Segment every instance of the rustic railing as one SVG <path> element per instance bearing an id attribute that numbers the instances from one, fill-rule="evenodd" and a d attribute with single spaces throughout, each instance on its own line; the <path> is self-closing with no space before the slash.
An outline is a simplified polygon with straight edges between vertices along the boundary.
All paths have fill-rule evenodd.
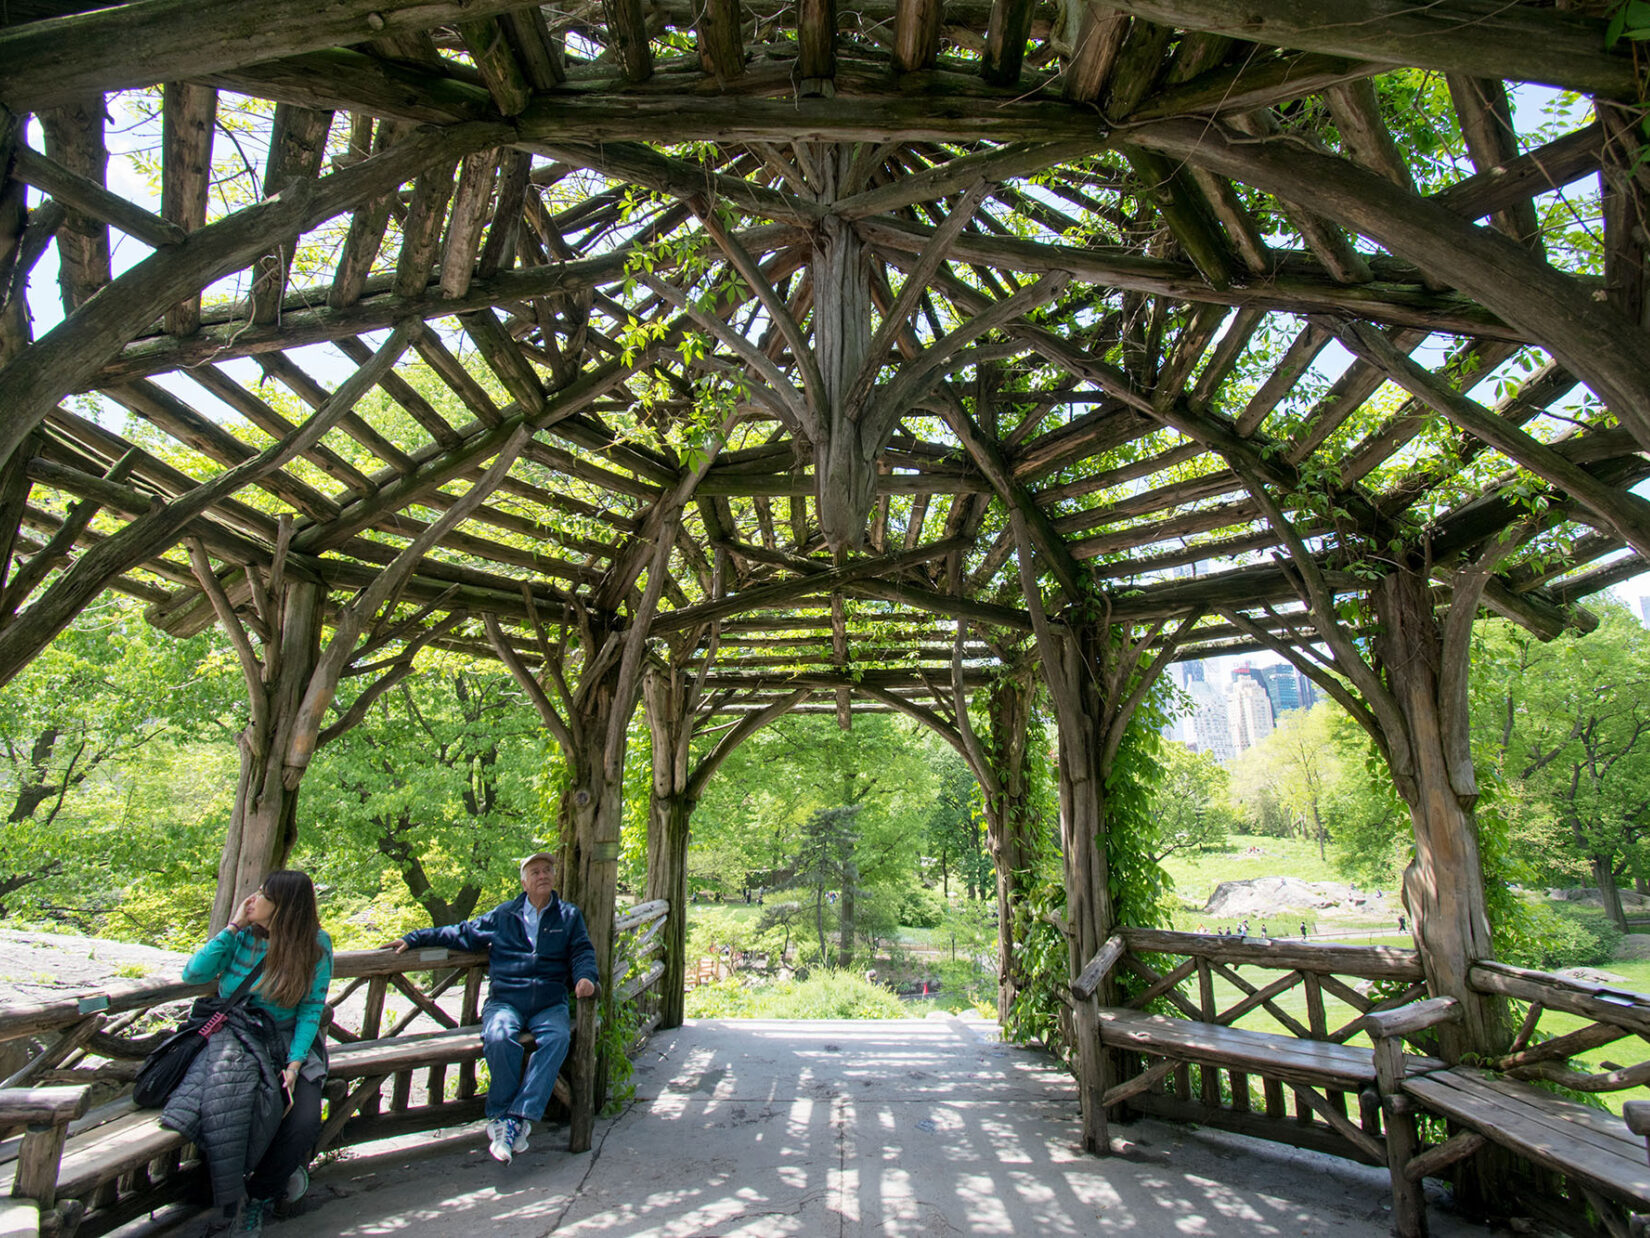
<path id="1" fill-rule="evenodd" d="M 1477 963 L 1469 970 L 1469 983 L 1477 991 L 1509 998 L 1527 1005 L 1525 1016 L 1508 1053 L 1484 1065 L 1515 1080 L 1539 1081 L 1594 1095 L 1650 1085 L 1650 1060 L 1628 1066 L 1606 1061 L 1604 1071 L 1577 1070 L 1567 1059 L 1616 1044 L 1619 1057 L 1621 1048 L 1631 1048 L 1636 1056 L 1646 1051 L 1642 1038 L 1650 1038 L 1650 996 L 1624 989 L 1498 963 Z M 1584 1027 L 1548 1036 L 1540 1026 L 1547 1013 L 1555 1011 L 1590 1020 Z"/>
<path id="2" fill-rule="evenodd" d="M 614 925 L 615 957 L 612 973 L 615 979 L 617 1002 L 636 1001 L 640 1022 L 630 1048 L 631 1052 L 657 1028 L 661 1019 L 659 985 L 665 972 L 663 931 L 668 921 L 669 902 L 662 899 L 640 904 L 616 916 Z"/>
<path id="3" fill-rule="evenodd" d="M 1341 1045 L 1359 1036 L 1357 1021 L 1370 1012 L 1394 1008 L 1426 996 L 1419 956 L 1412 950 L 1124 928 L 1109 940 L 1071 987 L 1079 999 L 1089 999 L 1110 976 L 1112 994 L 1132 989 L 1130 997 L 1114 999 L 1115 1009 L 1152 1012 L 1216 1028 L 1239 1026 L 1295 1040 Z M 1375 1097 L 1367 1094 L 1350 1097 L 1332 1087 L 1314 1088 L 1280 1059 L 1277 1073 L 1173 1056 L 1149 1064 L 1141 1052 L 1111 1048 L 1103 1105 L 1118 1117 L 1133 1112 L 1206 1125 L 1377 1163 L 1381 1126 Z M 1118 973 L 1133 977 L 1131 986 Z"/>

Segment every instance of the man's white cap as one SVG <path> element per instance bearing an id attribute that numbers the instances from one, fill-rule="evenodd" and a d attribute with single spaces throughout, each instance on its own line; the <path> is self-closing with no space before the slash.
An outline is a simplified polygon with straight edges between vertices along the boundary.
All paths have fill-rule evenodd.
<path id="1" fill-rule="evenodd" d="M 531 863 L 538 860 L 544 860 L 555 866 L 559 864 L 558 856 L 554 853 L 541 850 L 533 853 L 523 858 L 520 863 L 520 870 L 524 873 L 527 866 Z"/>

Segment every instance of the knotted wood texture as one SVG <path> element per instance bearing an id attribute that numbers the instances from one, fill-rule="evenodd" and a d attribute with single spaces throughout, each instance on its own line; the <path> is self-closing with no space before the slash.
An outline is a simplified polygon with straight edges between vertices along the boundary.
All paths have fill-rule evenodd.
<path id="1" fill-rule="evenodd" d="M 681 677 L 652 712 L 668 746 L 706 726 L 740 738 L 784 711 L 899 710 L 947 734 L 990 782 L 999 865 L 1019 865 L 1013 767 L 1026 707 L 997 694 L 990 739 L 973 738 L 967 702 L 1004 664 L 1041 670 L 1061 720 L 1062 837 L 1074 971 L 1111 933 L 1106 782 L 1128 717 L 1170 660 L 1268 648 L 1317 674 L 1378 740 L 1415 815 L 1419 862 L 1408 888 L 1433 987 L 1475 1007 L 1450 1051 L 1504 1051 L 1504 1021 L 1463 979 L 1487 952 L 1461 709 L 1466 645 L 1481 606 L 1548 637 L 1593 623 L 1582 600 L 1641 571 L 1650 417 L 1639 59 L 1584 11 L 1494 0 L 1101 0 L 1065 8 L 1011 0 L 607 2 L 571 13 L 501 0 L 415 5 L 136 1 L 78 14 L 23 2 L 0 32 L 0 677 L 11 677 L 103 587 L 141 598 L 169 632 L 228 627 L 257 698 L 286 685 L 282 599 L 308 589 L 321 649 L 297 702 L 268 707 L 307 739 L 264 745 L 277 819 L 247 853 L 276 855 L 304 821 L 297 790 L 313 747 L 361 714 L 333 703 L 345 669 L 398 674 L 424 646 L 503 661 L 532 698 L 572 773 L 559 827 L 574 894 L 603 925 L 612 906 L 625 735 L 649 664 Z M 694 775 L 679 758 L 660 772 L 654 891 L 676 890 Z M 1571 89 L 1597 101 L 1537 135 L 1519 95 L 1525 82 Z M 1397 575 L 1407 600 L 1373 663 L 1362 623 L 1391 603 Z M 252 792 L 224 854 L 229 885 L 263 861 L 241 862 Z M 1081 1064 L 1089 1097 L 1104 1083 L 1092 1055 Z M 38 274 L 55 250 L 62 291 Z"/>

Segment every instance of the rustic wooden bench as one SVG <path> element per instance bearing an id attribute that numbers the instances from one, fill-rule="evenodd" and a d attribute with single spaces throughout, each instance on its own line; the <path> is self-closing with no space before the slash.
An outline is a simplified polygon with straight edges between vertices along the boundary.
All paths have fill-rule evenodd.
<path id="1" fill-rule="evenodd" d="M 1158 1061 L 1106 1091 L 1106 1104 L 1122 1104 L 1146 1092 L 1184 1063 L 1235 1072 L 1242 1078 L 1252 1075 L 1262 1079 L 1263 1088 L 1289 1086 L 1298 1106 L 1295 1118 L 1249 1112 L 1241 1105 L 1215 1125 L 1272 1139 L 1301 1142 L 1300 1105 L 1322 1121 L 1322 1128 L 1309 1138 L 1318 1149 L 1381 1167 L 1388 1161 L 1378 1118 L 1379 1092 L 1374 1055 L 1371 1049 L 1149 1014 L 1124 1008 L 1101 1008 L 1098 1012 L 1099 1038 L 1106 1047 L 1133 1051 Z M 1444 1064 L 1431 1058 L 1411 1058 L 1410 1069 L 1422 1070 Z M 1359 1116 L 1355 1122 L 1338 1097 L 1357 1097 Z M 1290 1124 L 1283 1130 L 1276 1129 L 1280 1120 Z M 1207 1113 L 1196 1120 L 1209 1122 Z"/>
<path id="2" fill-rule="evenodd" d="M 1650 1160 L 1644 1135 L 1650 1132 L 1650 1102 L 1628 1102 L 1632 1117 L 1625 1121 L 1606 1111 L 1563 1098 L 1553 1092 L 1471 1065 L 1426 1064 L 1402 1051 L 1400 1037 L 1461 1016 L 1455 999 L 1441 997 L 1404 1010 L 1371 1014 L 1363 1020 L 1375 1044 L 1376 1063 L 1386 1110 L 1390 1166 L 1394 1195 L 1394 1227 L 1400 1238 L 1424 1238 L 1428 1229 L 1421 1189 L 1423 1178 L 1436 1175 L 1493 1142 L 1533 1165 L 1563 1176 L 1578 1195 L 1574 1213 L 1548 1212 L 1546 1218 L 1573 1232 L 1592 1232 L 1581 1215 L 1590 1209 L 1606 1232 L 1626 1238 L 1650 1235 Z M 1451 1135 L 1439 1144 L 1424 1148 L 1417 1133 L 1416 1115 L 1423 1112 L 1448 1121 Z M 1532 1192 L 1520 1205 L 1536 1203 L 1541 1196 Z"/>
<path id="3" fill-rule="evenodd" d="M 59 1142 L 60 1157 L 49 1167 L 42 1163 L 27 1184 L 21 1158 L 12 1188 L 15 1194 L 43 1200 L 47 1209 L 54 1199 L 77 1202 L 76 1216 L 90 1210 L 94 1220 L 87 1232 L 103 1232 L 156 1207 L 182 1198 L 189 1188 L 187 1177 L 178 1171 L 195 1163 L 194 1149 L 179 1134 L 161 1126 L 158 1111 L 138 1109 L 127 1099 L 105 1107 Z M 378 1098 L 386 1081 L 395 1079 L 399 1088 L 416 1070 L 430 1069 L 432 1095 L 442 1097 L 441 1072 L 481 1058 L 480 1025 L 447 1030 L 344 1045 L 331 1050 L 327 1088 L 330 1112 L 317 1140 L 316 1153 L 324 1151 L 345 1136 L 353 1143 L 465 1123 L 483 1116 L 484 1096 L 432 1100 L 415 1108 L 407 1107 L 405 1094 L 392 1101 L 390 1113 L 362 1115 L 366 1101 Z M 557 1078 L 553 1097 L 570 1110 L 572 1097 L 566 1073 Z M 40 1094 L 80 1092 L 83 1110 L 86 1087 L 39 1089 Z M 524 1033 L 518 1040 L 531 1051 L 532 1035 Z M 579 1006 L 593 1013 L 594 1001 L 580 1001 Z M 0 1187 L 9 1184 L 5 1171 L 0 1169 Z M 60 1232 L 75 1233 L 73 1220 Z M 48 1178 L 52 1189 L 40 1193 Z"/>
<path id="4" fill-rule="evenodd" d="M 1387 1160 L 1372 1050 L 1343 1043 L 1357 1033 L 1356 1019 L 1373 1009 L 1404 1005 L 1425 994 L 1414 953 L 1383 948 L 1232 939 L 1196 934 L 1126 928 L 1107 941 L 1072 985 L 1078 1034 L 1097 1036 L 1104 1050 L 1102 1084 L 1094 1106 L 1104 1120 L 1138 1113 L 1216 1127 L 1382 1166 Z M 1279 1003 L 1292 988 L 1304 991 L 1306 1011 L 1304 1022 Z M 1234 1027 L 1240 1018 L 1266 1014 L 1273 1027 L 1263 1030 Z M 1137 978 L 1135 994 L 1123 1002 L 1115 973 Z M 1361 992 L 1355 984 L 1370 980 L 1392 982 L 1384 994 Z M 1254 980 L 1239 969 L 1265 969 L 1272 978 Z M 1151 1005 L 1163 1006 L 1178 1018 L 1146 1012 Z"/>

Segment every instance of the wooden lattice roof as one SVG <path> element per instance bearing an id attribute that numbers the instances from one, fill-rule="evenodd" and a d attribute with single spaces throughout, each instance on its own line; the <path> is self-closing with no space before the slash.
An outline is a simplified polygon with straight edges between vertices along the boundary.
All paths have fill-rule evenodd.
<path id="1" fill-rule="evenodd" d="M 1650 525 L 1632 487 L 1650 473 L 1650 342 L 1645 341 L 1639 70 L 1596 11 L 1484 0 L 1137 0 L 1052 6 L 1021 0 L 587 4 L 137 1 L 77 14 L 74 0 L 11 0 L 0 16 L 0 160 L 12 177 L 0 199 L 0 434 L 0 537 L 18 528 L 0 645 L 6 667 L 105 584 L 144 599 L 167 631 L 199 632 L 215 615 L 183 543 L 199 542 L 232 603 L 247 610 L 272 560 L 320 580 L 340 602 L 414 546 L 389 644 L 418 637 L 491 656 L 483 615 L 531 662 L 533 620 L 630 613 L 661 538 L 670 543 L 654 634 L 695 643 L 719 620 L 716 684 L 728 707 L 754 708 L 797 685 L 926 696 L 953 665 L 984 666 L 1030 627 L 1010 512 L 1017 512 L 1057 607 L 1093 589 L 1111 621 L 1182 631 L 1181 656 L 1254 646 L 1257 628 L 1290 640 L 1298 594 L 1263 496 L 1278 495 L 1344 590 L 1359 589 L 1393 540 L 1426 536 L 1439 581 L 1508 528 L 1527 543 L 1486 595 L 1491 608 L 1550 634 L 1575 619 L 1572 601 L 1642 570 Z M 63 305 L 23 276 L 54 245 Z M 440 526 L 503 451 L 508 474 Z M 114 274 L 135 243 L 154 253 Z M 954 620 L 975 624 L 956 658 Z"/>

